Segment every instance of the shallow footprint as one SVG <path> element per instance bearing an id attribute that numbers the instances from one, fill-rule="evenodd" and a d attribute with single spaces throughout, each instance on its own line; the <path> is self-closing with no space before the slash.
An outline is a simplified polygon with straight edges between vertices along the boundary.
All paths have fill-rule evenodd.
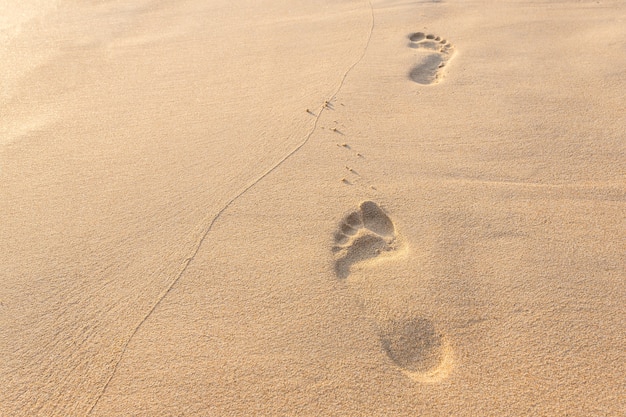
<path id="1" fill-rule="evenodd" d="M 442 73 L 442 69 L 445 67 L 452 56 L 453 48 L 452 44 L 446 40 L 432 34 L 426 34 L 422 32 L 415 32 L 409 36 L 409 47 L 423 51 L 417 64 L 413 67 L 409 73 L 409 78 L 418 84 L 427 85 L 436 83 L 441 79 Z"/>
<path id="2" fill-rule="evenodd" d="M 412 318 L 408 319 L 390 321 L 383 326 L 380 336 L 383 349 L 391 360 L 410 377 L 421 382 L 436 382 L 446 377 L 450 371 L 452 358 L 446 341 L 443 335 L 439 333 L 432 322 L 425 318 Z"/>
<path id="3" fill-rule="evenodd" d="M 365 260 L 377 257 L 384 252 L 395 250 L 394 242 L 396 237 L 394 224 L 384 211 L 375 203 L 371 201 L 361 203 L 358 210 L 347 215 L 343 220 L 334 236 L 336 245 L 332 249 L 336 253 L 335 272 L 339 278 L 344 279 L 350 275 L 352 265 Z"/>

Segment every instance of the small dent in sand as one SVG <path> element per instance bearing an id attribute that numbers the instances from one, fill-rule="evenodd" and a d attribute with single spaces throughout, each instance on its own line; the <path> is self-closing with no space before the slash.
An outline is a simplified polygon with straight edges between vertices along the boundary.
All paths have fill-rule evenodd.
<path id="1" fill-rule="evenodd" d="M 452 360 L 451 351 L 445 338 L 436 328 L 432 321 L 425 318 L 408 318 L 410 319 L 394 320 L 384 324 L 381 330 L 380 337 L 383 350 L 394 363 L 412 379 L 421 382 L 436 382 L 446 377 L 452 368 Z"/>

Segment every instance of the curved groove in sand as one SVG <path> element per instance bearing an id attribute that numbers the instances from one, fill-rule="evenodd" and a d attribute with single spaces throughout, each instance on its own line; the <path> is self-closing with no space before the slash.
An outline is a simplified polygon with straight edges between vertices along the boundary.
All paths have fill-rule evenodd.
<path id="1" fill-rule="evenodd" d="M 325 109 L 325 105 L 322 105 L 315 119 L 312 127 L 301 143 L 253 181 L 234 196 L 223 206 L 213 218 L 198 242 L 191 256 L 187 257 L 183 267 L 179 273 L 170 284 L 159 296 L 156 301 L 141 321 L 136 326 L 127 340 L 124 344 L 117 360 L 109 377 L 106 381 L 97 397 L 92 405 L 88 410 L 87 415 L 91 414 L 103 396 L 111 382 L 122 360 L 131 341 L 142 326 L 172 289 L 186 271 L 191 262 L 195 259 L 201 247 L 212 228 L 216 222 L 227 209 L 239 198 L 280 166 L 288 159 L 300 150 L 303 146 L 307 144 L 315 131 L 316 131 L 319 120 Z M 370 0 L 365 1 L 370 8 L 370 26 L 361 55 L 347 69 L 343 74 L 337 87 L 330 98 L 336 96 L 343 86 L 348 75 L 363 59 L 369 46 L 375 25 L 373 6 Z"/>

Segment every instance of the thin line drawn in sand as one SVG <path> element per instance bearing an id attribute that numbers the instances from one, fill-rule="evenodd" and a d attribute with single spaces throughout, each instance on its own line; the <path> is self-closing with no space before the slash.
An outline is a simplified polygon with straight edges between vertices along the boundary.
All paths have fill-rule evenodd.
<path id="1" fill-rule="evenodd" d="M 421 32 L 416 32 L 409 35 L 409 47 L 418 50 L 420 54 L 418 63 L 409 71 L 409 78 L 418 84 L 425 85 L 435 84 L 441 81 L 443 74 L 443 69 L 448 63 L 453 56 L 454 48 L 452 44 L 446 40 L 438 36 Z"/>
<path id="2" fill-rule="evenodd" d="M 251 189 L 277 169 L 306 145 L 317 130 L 319 122 L 326 107 L 327 99 L 316 114 L 308 109 L 307 113 L 314 115 L 313 126 L 298 145 L 242 189 L 227 202 L 209 222 L 207 217 L 208 224 L 194 248 L 193 253 L 186 257 L 180 271 L 160 294 L 146 314 L 134 328 L 124 343 L 108 377 L 86 413 L 87 416 L 91 415 L 109 387 L 131 342 L 140 329 L 147 321 L 161 303 L 179 281 L 195 258 L 214 225 L 228 208 Z M 349 74 L 365 57 L 371 41 L 375 25 L 374 9 L 371 0 L 367 0 L 370 14 L 370 24 L 362 52 L 357 58 L 343 73 L 331 97 L 336 97 L 343 87 Z"/>
<path id="3" fill-rule="evenodd" d="M 379 266 L 378 261 L 386 260 L 391 261 L 401 254 L 406 247 L 402 242 L 391 219 L 379 205 L 372 201 L 365 201 L 360 204 L 358 209 L 347 214 L 340 223 L 334 235 L 335 275 L 342 281 L 348 281 L 352 274 L 372 273 Z M 446 378 L 453 367 L 453 355 L 448 339 L 439 332 L 432 321 L 423 317 L 404 317 L 400 319 L 387 319 L 379 323 L 379 336 L 382 349 L 393 364 L 399 368 L 406 376 L 415 381 L 425 383 L 436 383 Z M 354 270 L 359 267 L 358 272 Z"/>

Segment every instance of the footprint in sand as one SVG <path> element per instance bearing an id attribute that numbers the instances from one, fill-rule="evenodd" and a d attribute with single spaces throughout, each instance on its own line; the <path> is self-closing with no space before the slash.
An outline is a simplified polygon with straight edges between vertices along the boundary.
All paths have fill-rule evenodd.
<path id="1" fill-rule="evenodd" d="M 379 336 L 383 350 L 394 364 L 413 380 L 424 382 L 437 382 L 446 377 L 450 371 L 452 358 L 446 338 L 438 332 L 432 321 L 422 317 L 411 317 L 401 319 L 389 320 L 379 324 L 380 332 Z M 387 214 L 373 201 L 365 201 L 354 211 L 345 216 L 334 236 L 335 272 L 339 279 L 346 280 L 352 273 L 355 266 L 360 263 L 381 256 L 391 259 L 399 247 L 395 225 Z M 365 268 L 360 268 L 359 273 L 375 273 L 376 265 L 365 265 Z"/>
<path id="2" fill-rule="evenodd" d="M 452 44 L 446 40 L 432 34 L 426 34 L 422 32 L 415 32 L 409 36 L 409 47 L 420 51 L 420 56 L 418 64 L 413 67 L 409 73 L 410 79 L 419 84 L 426 85 L 433 84 L 439 82 L 443 73 L 443 69 L 446 65 L 452 56 L 453 50 Z"/>
<path id="3" fill-rule="evenodd" d="M 380 336 L 382 347 L 387 355 L 408 377 L 419 382 L 432 383 L 440 381 L 447 377 L 452 367 L 452 353 L 448 342 L 445 336 L 439 332 L 431 320 L 421 317 L 413 317 L 389 321 L 381 325 Z"/>
<path id="4" fill-rule="evenodd" d="M 377 204 L 371 201 L 361 203 L 359 209 L 347 215 L 341 223 L 339 229 L 335 234 L 335 245 L 333 249 L 336 253 L 335 272 L 339 278 L 344 279 L 348 277 L 353 265 L 366 260 L 374 258 L 385 252 L 395 250 L 395 227 L 391 220 Z"/>

